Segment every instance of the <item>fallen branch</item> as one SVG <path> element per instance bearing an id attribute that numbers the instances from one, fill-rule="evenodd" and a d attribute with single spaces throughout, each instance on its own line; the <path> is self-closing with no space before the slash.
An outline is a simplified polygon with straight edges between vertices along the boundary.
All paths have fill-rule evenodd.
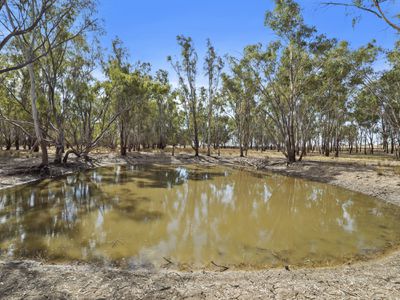
<path id="1" fill-rule="evenodd" d="M 229 269 L 229 267 L 224 266 L 216 264 L 215 262 L 211 261 L 211 264 L 217 267 L 221 268 L 220 272 L 223 272 Z"/>
<path id="2" fill-rule="evenodd" d="M 164 266 L 166 266 L 172 264 L 173 264 L 173 262 L 167 258 L 165 257 L 162 258 L 168 263 Z"/>

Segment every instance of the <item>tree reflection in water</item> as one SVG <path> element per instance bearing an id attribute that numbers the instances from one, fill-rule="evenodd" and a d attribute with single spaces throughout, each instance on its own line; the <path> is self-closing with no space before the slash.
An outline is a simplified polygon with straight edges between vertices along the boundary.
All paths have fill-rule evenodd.
<path id="1" fill-rule="evenodd" d="M 297 265 L 328 265 L 378 254 L 385 251 L 400 240 L 399 209 L 369 197 L 327 185 L 286 177 L 252 173 L 218 167 L 202 168 L 191 166 L 163 166 L 147 165 L 142 166 L 102 168 L 54 180 L 45 180 L 41 182 L 7 190 L 0 193 L 0 247 L 4 255 L 16 257 L 41 258 L 52 261 L 64 261 L 77 260 L 111 262 L 132 265 L 160 265 L 165 262 L 162 257 L 169 257 L 172 261 L 201 268 L 215 261 L 225 265 L 245 267 L 262 267 L 286 264 Z"/>

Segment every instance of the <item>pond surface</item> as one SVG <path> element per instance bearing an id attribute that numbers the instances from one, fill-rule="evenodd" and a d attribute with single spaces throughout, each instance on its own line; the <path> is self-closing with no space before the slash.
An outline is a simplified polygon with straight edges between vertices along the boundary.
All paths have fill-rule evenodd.
<path id="1" fill-rule="evenodd" d="M 400 217 L 399 208 L 363 195 L 328 185 L 276 175 L 259 174 L 219 167 L 171 166 L 143 166 L 102 168 L 54 180 L 48 180 L 11 189 L 0 191 L 0 255 L 22 258 L 32 258 L 55 262 L 84 261 L 109 264 L 132 268 L 165 266 L 183 268 L 207 268 L 214 264 L 239 268 L 260 268 L 285 265 L 306 266 L 325 266 L 373 257 L 396 247 L 400 240 Z"/>

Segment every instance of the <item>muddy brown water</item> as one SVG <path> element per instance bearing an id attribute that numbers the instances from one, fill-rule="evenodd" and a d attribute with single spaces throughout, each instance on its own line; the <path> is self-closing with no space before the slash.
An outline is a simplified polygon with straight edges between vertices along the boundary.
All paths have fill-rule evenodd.
<path id="1" fill-rule="evenodd" d="M 53 180 L 48 180 L 0 191 L 0 249 L 2 257 L 42 259 L 51 262 L 83 261 L 110 264 L 132 268 L 172 267 L 198 269 L 219 265 L 245 269 L 288 265 L 295 266 L 327 266 L 371 258 L 391 250 L 398 246 L 400 239 L 400 208 L 364 195 L 328 185 L 279 175 L 259 174 L 222 167 L 172 166 L 142 165 L 101 168 Z"/>

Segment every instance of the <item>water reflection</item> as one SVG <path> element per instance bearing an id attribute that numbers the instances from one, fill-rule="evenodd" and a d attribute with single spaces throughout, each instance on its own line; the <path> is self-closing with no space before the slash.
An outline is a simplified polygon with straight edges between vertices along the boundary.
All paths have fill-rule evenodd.
<path id="1" fill-rule="evenodd" d="M 339 263 L 380 253 L 397 243 L 400 237 L 399 209 L 365 196 L 326 185 L 279 176 L 254 175 L 248 172 L 219 168 L 211 168 L 160 166 L 116 166 L 68 176 L 57 180 L 47 180 L 34 184 L 0 192 L 0 248 L 4 255 L 20 257 L 41 258 L 53 261 L 78 260 L 110 262 L 137 267 L 164 264 L 164 256 L 173 261 L 197 267 L 207 266 L 212 260 L 227 265 L 260 267 L 286 264 L 299 265 L 323 265 Z"/>

